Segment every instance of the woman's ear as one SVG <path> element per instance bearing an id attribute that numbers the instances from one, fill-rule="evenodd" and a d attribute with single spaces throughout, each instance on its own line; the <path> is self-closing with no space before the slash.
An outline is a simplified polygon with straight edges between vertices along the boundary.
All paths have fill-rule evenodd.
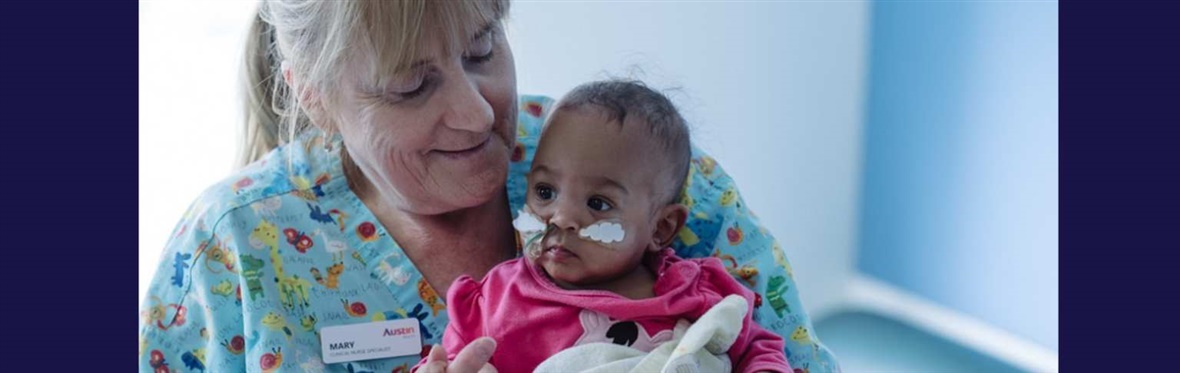
<path id="1" fill-rule="evenodd" d="M 652 241 L 658 251 L 671 245 L 677 234 L 684 226 L 687 218 L 688 210 L 684 205 L 676 203 L 668 205 L 662 208 L 658 213 L 652 240 Z"/>
<path id="2" fill-rule="evenodd" d="M 298 103 L 300 107 L 308 116 L 313 124 L 319 127 L 327 132 L 328 128 L 323 128 L 323 107 L 319 98 L 319 94 L 312 89 L 307 87 L 303 87 L 297 76 L 295 77 L 291 64 L 285 60 L 280 63 L 280 72 L 290 92 L 298 95 Z"/>

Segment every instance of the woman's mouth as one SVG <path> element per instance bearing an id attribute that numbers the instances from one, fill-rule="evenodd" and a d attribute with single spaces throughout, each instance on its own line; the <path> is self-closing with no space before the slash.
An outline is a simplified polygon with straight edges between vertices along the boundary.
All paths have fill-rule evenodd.
<path id="1" fill-rule="evenodd" d="M 475 155 L 488 146 L 491 141 L 490 135 L 488 138 L 478 144 L 475 145 L 468 148 L 455 150 L 436 150 L 434 151 L 445 157 L 453 159 L 460 159 L 470 157 Z"/>

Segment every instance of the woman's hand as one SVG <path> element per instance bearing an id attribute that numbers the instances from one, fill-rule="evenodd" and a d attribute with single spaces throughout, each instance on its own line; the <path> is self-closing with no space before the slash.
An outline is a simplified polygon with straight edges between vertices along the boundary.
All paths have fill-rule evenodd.
<path id="1" fill-rule="evenodd" d="M 495 350 L 496 344 L 492 338 L 482 336 L 464 347 L 457 355 L 454 361 L 447 362 L 447 353 L 441 345 L 435 345 L 431 350 L 425 363 L 415 372 L 420 373 L 497 373 L 496 369 L 488 362 Z"/>

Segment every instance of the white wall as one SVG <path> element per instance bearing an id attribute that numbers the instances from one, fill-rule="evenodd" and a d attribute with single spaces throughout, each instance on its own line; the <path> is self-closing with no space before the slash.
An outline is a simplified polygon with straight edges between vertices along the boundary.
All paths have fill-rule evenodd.
<path id="1" fill-rule="evenodd" d="M 231 172 L 235 156 L 236 137 L 240 122 L 237 80 L 245 35 L 255 4 L 249 1 L 139 1 L 139 8 L 139 299 L 143 299 L 168 235 L 187 207 L 206 188 Z"/>
<path id="2" fill-rule="evenodd" d="M 856 215 L 854 187 L 859 183 L 860 127 L 868 4 L 861 2 L 666 2 L 543 3 L 514 2 L 507 32 L 516 56 L 519 92 L 558 96 L 579 83 L 611 75 L 629 75 L 635 65 L 646 72 L 641 77 L 657 87 L 681 86 L 682 92 L 671 95 L 694 126 L 697 144 L 714 156 L 737 181 L 747 201 L 780 240 L 791 259 L 806 307 L 814 314 L 836 306 L 852 268 Z M 253 4 L 247 2 L 141 2 L 140 197 L 140 297 L 144 294 L 167 235 L 189 202 L 204 188 L 230 171 L 237 122 L 237 61 Z"/>

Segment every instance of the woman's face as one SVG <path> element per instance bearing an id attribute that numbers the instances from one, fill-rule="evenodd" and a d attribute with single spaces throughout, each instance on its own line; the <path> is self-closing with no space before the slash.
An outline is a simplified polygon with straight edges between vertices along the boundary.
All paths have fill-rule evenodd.
<path id="1" fill-rule="evenodd" d="M 378 197 L 395 208 L 417 214 L 440 214 L 483 204 L 503 190 L 516 129 L 517 99 L 513 56 L 499 22 L 492 22 L 462 45 L 448 50 L 444 42 L 427 39 L 420 49 L 421 57 L 410 70 L 398 74 L 381 86 L 362 73 L 372 67 L 353 62 L 341 83 L 343 97 L 338 98 L 339 110 L 329 110 L 337 120 L 333 129 L 341 132 L 348 154 L 363 173 Z"/>

